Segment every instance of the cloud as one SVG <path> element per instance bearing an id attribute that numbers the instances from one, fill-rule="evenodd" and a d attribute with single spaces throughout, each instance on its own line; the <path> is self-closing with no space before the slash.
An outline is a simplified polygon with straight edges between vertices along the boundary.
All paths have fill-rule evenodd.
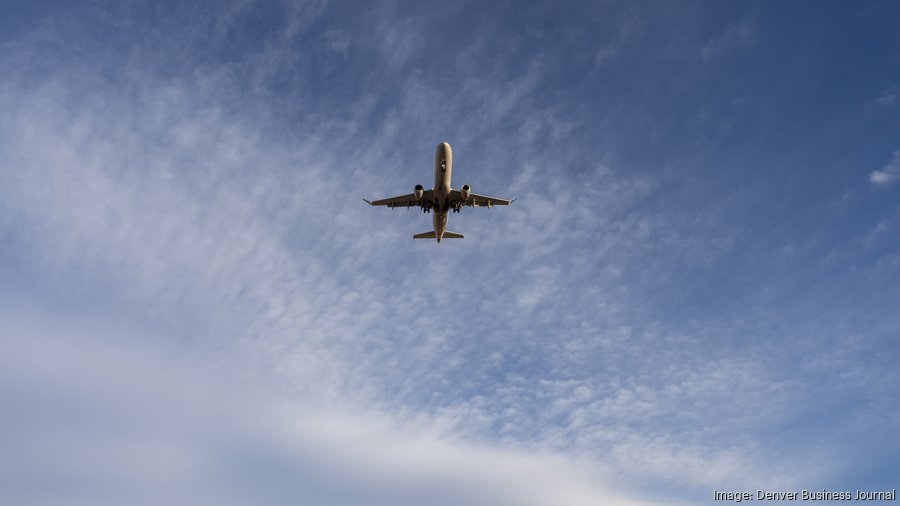
<path id="1" fill-rule="evenodd" d="M 869 175 L 869 179 L 873 184 L 881 186 L 888 186 L 892 184 L 897 180 L 900 179 L 900 150 L 894 152 L 892 160 L 884 167 L 880 170 L 873 171 Z"/>
<path id="2" fill-rule="evenodd" d="M 4 453 L 0 468 L 18 481 L 6 483 L 0 497 L 19 504 L 66 501 L 115 504 L 125 501 L 136 504 L 295 504 L 299 502 L 329 505 L 396 504 L 497 504 L 502 505 L 593 504 L 636 505 L 644 503 L 616 496 L 596 465 L 556 455 L 474 445 L 455 439 L 419 420 L 398 425 L 398 420 L 372 409 L 343 408 L 283 397 L 229 372 L 242 368 L 234 355 L 215 362 L 156 335 L 134 343 L 141 330 L 72 318 L 61 329 L 61 317 L 14 302 L 16 317 L 5 310 L 0 316 L 3 334 L 0 379 L 16 388 L 0 390 L 0 399 L 10 410 L 4 421 Z"/>
<path id="3" fill-rule="evenodd" d="M 607 38 L 598 37 L 598 40 L 603 40 L 594 51 L 593 63 L 595 67 L 604 65 L 614 60 L 628 43 L 639 35 L 643 28 L 641 25 L 641 19 L 637 12 L 627 7 L 623 12 L 617 13 L 616 18 L 611 27 L 612 32 Z"/>
<path id="4" fill-rule="evenodd" d="M 407 234 L 377 237 L 365 231 L 385 226 L 385 217 L 333 206 L 334 189 L 364 195 L 366 178 L 346 186 L 331 157 L 348 139 L 338 138 L 326 148 L 306 139 L 285 145 L 258 134 L 274 127 L 246 111 L 265 106 L 265 95 L 248 95 L 248 107 L 229 102 L 232 76 L 214 73 L 179 82 L 159 81 L 136 70 L 133 95 L 119 96 L 119 85 L 72 74 L 48 77 L 46 88 L 6 96 L 4 211 L 17 217 L 22 249 L 33 252 L 29 268 L 53 273 L 55 284 L 75 293 L 101 293 L 88 304 L 109 308 L 100 315 L 152 322 L 148 337 L 121 336 L 126 341 L 192 342 L 186 354 L 219 356 L 228 366 L 205 374 L 248 378 L 248 399 L 258 391 L 284 392 L 271 403 L 286 403 L 322 422 L 300 430 L 299 442 L 333 441 L 332 451 L 346 454 L 327 466 L 325 482 L 353 482 L 359 496 L 374 487 L 396 504 L 415 491 L 414 482 L 434 483 L 435 490 L 457 490 L 457 480 L 468 484 L 465 503 L 513 501 L 522 504 L 595 503 L 617 493 L 605 471 L 572 481 L 561 478 L 579 469 L 640 462 L 628 471 L 638 475 L 698 456 L 676 437 L 645 439 L 628 426 L 632 417 L 663 417 L 679 408 L 651 395 L 658 385 L 641 378 L 635 388 L 608 390 L 604 380 L 584 379 L 575 394 L 553 388 L 561 374 L 590 379 L 593 364 L 579 358 L 605 353 L 624 358 L 632 346 L 601 329 L 592 334 L 556 317 L 561 300 L 571 316 L 590 311 L 614 316 L 622 309 L 616 294 L 578 290 L 588 298 L 565 296 L 599 251 L 612 264 L 628 269 L 628 252 L 648 248 L 663 225 L 632 210 L 654 185 L 645 179 L 621 177 L 609 166 L 576 181 L 575 212 L 565 215 L 553 212 L 571 202 L 572 177 L 543 176 L 538 187 L 521 182 L 525 206 L 517 213 L 468 215 L 469 226 L 489 218 L 520 233 L 512 239 L 506 269 L 473 261 L 482 257 L 478 241 L 461 245 L 455 258 L 424 259 L 405 253 L 407 272 L 377 269 L 379 261 L 395 265 L 392 252 Z M 245 459 L 275 460 L 276 476 L 328 462 L 326 450 L 285 455 L 232 449 L 225 441 L 245 441 L 254 448 L 256 435 L 274 430 L 267 426 L 239 427 L 197 447 L 187 442 L 194 427 L 215 424 L 217 411 L 244 411 L 241 400 L 200 407 L 195 415 L 206 422 L 139 427 L 115 440 L 95 440 L 97 448 L 134 447 L 125 457 L 137 463 L 145 441 L 164 450 L 149 482 L 177 491 L 166 471 L 171 460 L 196 462 L 187 474 L 214 473 L 209 482 L 190 492 L 206 496 L 225 479 L 211 471 L 208 453 L 237 451 L 229 465 L 240 466 Z M 515 121 L 539 78 L 539 64 L 506 84 L 513 93 L 481 114 L 487 122 Z M 454 286 L 469 268 L 476 279 L 493 279 L 482 311 L 438 288 Z M 329 423 L 364 433 L 361 453 L 337 444 L 350 436 L 321 433 Z M 177 412 L 182 404 L 173 385 L 150 396 L 165 412 Z M 140 490 L 146 483 L 140 466 L 122 469 L 121 487 Z M 445 307 L 456 328 L 432 329 L 430 306 Z M 529 328 L 536 322 L 562 330 L 560 349 Z M 129 364 L 129 358 L 93 350 L 84 360 Z M 503 448 L 472 444 L 493 434 L 495 425 L 503 427 Z M 433 462 L 403 455 L 403 446 L 423 444 Z M 527 147 L 520 155 L 540 162 L 560 154 Z M 407 418 L 445 429 L 437 434 L 409 430 Z M 78 389 L 89 393 L 116 382 L 111 374 Z M 127 383 L 109 395 L 148 399 Z M 87 91 L 105 101 L 72 102 L 71 90 Z M 110 414 L 130 424 L 143 410 Z M 548 370 L 532 369 L 533 356 L 546 356 Z M 425 91 L 413 87 L 408 100 L 416 107 Z M 602 244 L 583 242 L 597 230 L 605 236 Z M 229 399 L 237 394 L 214 390 L 204 396 Z M 110 465 L 111 456 L 98 461 L 97 477 Z M 596 206 L 619 209 L 597 219 Z M 586 464 L 572 461 L 574 451 L 587 453 Z M 383 427 L 375 431 L 360 421 L 373 418 Z M 285 498 L 301 493 L 282 482 Z M 180 377 L 160 364 L 155 374 Z M 57 345 L 47 345 L 62 357 L 72 355 Z M 569 243 L 571 258 L 554 255 Z M 333 407 L 349 405 L 354 414 L 342 414 Z M 516 375 L 533 378 L 517 389 Z M 265 405 L 245 409 L 260 414 L 271 408 Z M 37 460 L 35 473 L 54 464 Z M 609 463 L 596 457 L 613 448 Z M 371 453 L 395 463 L 364 459 Z M 379 406 L 402 415 L 386 418 Z M 257 483 L 242 493 L 255 498 Z M 694 483 L 707 484 L 712 477 L 700 475 Z M 523 275 L 489 275 L 492 270 Z M 72 472 L 65 461 L 58 472 Z M 328 235 L 338 225 L 344 234 Z M 715 449 L 704 456 L 719 460 Z"/>
<path id="5" fill-rule="evenodd" d="M 272 11 L 244 2 L 207 25 L 197 11 L 181 31 L 180 16 L 133 44 L 105 44 L 87 22 L 44 29 L 42 41 L 24 40 L 0 62 L 0 233 L 9 240 L 0 268 L 21 281 L 0 291 L 8 299 L 35 297 L 33 318 L 9 309 L 2 317 L 7 396 L 21 407 L 16 458 L 30 464 L 17 494 L 35 493 L 41 480 L 58 479 L 48 493 L 89 502 L 92 494 L 122 504 L 148 490 L 147 503 L 279 504 L 303 499 L 314 504 L 636 504 L 676 487 L 681 498 L 725 484 L 795 483 L 831 472 L 831 446 L 816 454 L 816 462 L 772 449 L 770 428 L 807 415 L 829 383 L 827 369 L 830 332 L 790 340 L 795 326 L 767 304 L 739 298 L 741 233 L 714 202 L 701 215 L 685 211 L 672 192 L 697 189 L 690 177 L 674 180 L 624 156 L 610 139 L 623 118 L 573 114 L 553 77 L 558 70 L 553 53 L 529 50 L 527 29 L 485 31 L 470 40 L 415 31 L 437 20 L 426 12 L 399 17 L 389 6 L 344 17 L 324 6 Z M 431 223 L 421 213 L 367 208 L 359 199 L 391 195 L 429 177 L 433 144 L 444 138 L 456 147 L 454 179 L 480 192 L 521 197 L 511 208 L 467 210 L 450 224 L 472 239 L 444 246 L 409 241 L 409 236 Z M 842 369 L 863 387 L 885 371 L 842 356 Z M 718 313 L 721 302 L 691 295 L 714 279 L 741 314 Z M 805 364 L 826 381 L 806 383 L 791 361 Z M 91 57 L 71 65 L 68 46 L 86 46 Z M 763 300 L 778 289 L 749 282 L 747 290 Z M 62 486 L 82 478 L 97 489 L 80 494 Z M 435 69 L 433 54 L 453 54 Z M 271 16 L 265 30 L 251 29 Z"/>
<path id="6" fill-rule="evenodd" d="M 878 98 L 875 101 L 876 104 L 883 107 L 889 107 L 893 106 L 896 102 L 898 98 L 898 93 L 895 88 L 890 88 L 892 89 L 887 90 Z"/>
<path id="7" fill-rule="evenodd" d="M 16 254 L 26 257 L 25 267 L 45 285 L 31 288 L 61 310 L 36 309 L 29 320 L 16 311 L 3 314 L 5 384 L 16 385 L 6 400 L 18 408 L 16 452 L 6 454 L 22 485 L 3 492 L 10 502 L 160 503 L 275 504 L 300 500 L 322 504 L 640 504 L 619 495 L 598 463 L 525 447 L 477 444 L 455 428 L 466 420 L 443 421 L 418 407 L 423 392 L 416 379 L 436 387 L 472 353 L 438 332 L 422 342 L 419 331 L 430 326 L 426 308 L 455 270 L 435 270 L 430 262 L 407 263 L 438 274 L 423 285 L 419 275 L 373 276 L 359 265 L 383 260 L 364 253 L 375 245 L 389 252 L 400 237 L 363 234 L 385 218 L 333 206 L 336 188 L 363 196 L 365 178 L 347 185 L 332 155 L 359 138 L 348 133 L 322 144 L 315 134 L 287 143 L 260 133 L 277 129 L 277 121 L 258 113 L 272 97 L 252 89 L 238 102 L 233 92 L 244 83 L 223 68 L 201 67 L 195 74 L 170 77 L 154 74 L 165 62 L 152 52 L 121 68 L 115 52 L 106 55 L 120 71 L 115 80 L 98 77 L 106 62 L 90 69 L 61 66 L 45 75 L 30 67 L 3 83 L 2 164 L 4 231 L 16 234 Z M 522 80 L 509 83 L 514 94 L 484 117 L 505 118 L 534 87 L 538 67 L 532 65 Z M 284 59 L 261 59 L 250 74 L 269 79 Z M 406 295 L 398 304 L 383 304 L 396 290 Z M 409 414 L 386 415 L 399 406 Z M 344 233 L 326 236 L 337 224 Z"/>
<path id="8" fill-rule="evenodd" d="M 705 59 L 711 58 L 737 48 L 749 45 L 755 40 L 756 34 L 755 22 L 752 20 L 746 20 L 727 27 L 717 35 L 711 37 L 701 51 L 701 56 Z"/>

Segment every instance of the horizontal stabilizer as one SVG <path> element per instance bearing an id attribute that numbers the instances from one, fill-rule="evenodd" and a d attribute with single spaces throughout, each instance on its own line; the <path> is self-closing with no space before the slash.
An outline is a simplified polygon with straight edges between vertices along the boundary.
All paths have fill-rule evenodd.
<path id="1" fill-rule="evenodd" d="M 417 234 L 412 237 L 415 239 L 436 239 L 436 235 L 434 231 L 430 231 L 423 233 Z M 460 239 L 464 238 L 464 234 L 449 231 L 445 231 L 442 237 L 444 239 Z"/>

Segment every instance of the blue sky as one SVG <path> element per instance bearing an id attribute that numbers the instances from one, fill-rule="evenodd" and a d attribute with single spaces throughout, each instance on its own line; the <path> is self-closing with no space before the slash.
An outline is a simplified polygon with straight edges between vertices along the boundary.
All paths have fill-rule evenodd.
<path id="1" fill-rule="evenodd" d="M 0 5 L 0 248 L 0 502 L 12 504 L 360 504 L 577 505 L 712 504 L 712 490 L 890 490 L 899 477 L 900 301 L 900 6 L 893 2 L 545 2 L 207 2 L 10 2 Z M 410 238 L 430 227 L 430 217 L 414 211 L 371 209 L 360 200 L 408 193 L 417 182 L 429 186 L 434 146 L 444 139 L 454 147 L 454 185 L 470 184 L 477 193 L 520 198 L 511 208 L 465 210 L 450 221 L 467 239 L 439 244 Z"/>

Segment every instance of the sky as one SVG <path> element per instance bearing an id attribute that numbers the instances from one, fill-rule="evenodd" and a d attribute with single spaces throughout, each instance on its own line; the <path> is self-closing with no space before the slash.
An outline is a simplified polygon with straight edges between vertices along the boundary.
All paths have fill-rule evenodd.
<path id="1" fill-rule="evenodd" d="M 0 2 L 0 491 L 0 504 L 381 505 L 714 505 L 713 491 L 889 490 L 900 487 L 900 310 L 900 5 L 891 1 L 605 2 L 43 1 Z M 512 206 L 451 214 L 449 229 L 466 234 L 462 241 L 412 241 L 411 236 L 431 229 L 430 214 L 368 207 L 362 200 L 410 193 L 415 184 L 431 185 L 434 147 L 443 140 L 454 146 L 453 186 L 470 185 L 475 193 L 518 199 Z"/>

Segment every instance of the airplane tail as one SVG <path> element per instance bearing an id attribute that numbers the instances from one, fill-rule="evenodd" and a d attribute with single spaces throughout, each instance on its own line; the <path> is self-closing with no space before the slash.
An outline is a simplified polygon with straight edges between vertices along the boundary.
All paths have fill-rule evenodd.
<path id="1" fill-rule="evenodd" d="M 415 239 L 436 239 L 436 235 L 435 231 L 430 231 L 424 233 L 416 234 L 412 237 Z M 464 234 L 449 231 L 445 231 L 442 238 L 447 239 L 460 239 L 464 238 Z"/>

